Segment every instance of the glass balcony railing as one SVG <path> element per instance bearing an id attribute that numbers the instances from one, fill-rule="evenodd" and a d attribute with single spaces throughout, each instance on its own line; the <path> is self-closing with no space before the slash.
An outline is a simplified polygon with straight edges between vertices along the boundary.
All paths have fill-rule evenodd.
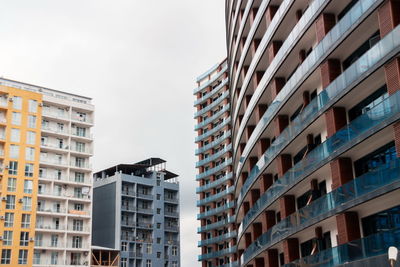
<path id="1" fill-rule="evenodd" d="M 195 88 L 193 93 L 195 94 L 207 87 L 218 79 L 227 69 L 227 65 L 225 65 L 221 70 L 208 81 L 201 85 L 197 88 Z"/>
<path id="2" fill-rule="evenodd" d="M 228 188 L 227 189 L 215 194 L 205 198 L 197 201 L 197 206 L 200 206 L 212 201 L 214 201 L 234 192 L 236 187 L 232 186 Z"/>
<path id="3" fill-rule="evenodd" d="M 236 252 L 237 248 L 238 247 L 234 246 L 229 248 L 223 249 L 218 251 L 205 254 L 199 255 L 198 258 L 199 261 L 205 260 L 209 259 L 223 256 L 227 254 L 231 254 Z"/>
<path id="4" fill-rule="evenodd" d="M 200 161 L 196 162 L 196 167 L 200 167 L 201 166 L 217 159 L 221 157 L 226 153 L 232 150 L 232 144 L 229 144 L 229 145 L 212 155 Z"/>
<path id="5" fill-rule="evenodd" d="M 218 266 L 220 267 L 239 267 L 239 265 L 240 267 L 239 262 L 235 261 L 235 262 L 228 263 L 223 265 Z"/>
<path id="6" fill-rule="evenodd" d="M 225 234 L 214 237 L 209 239 L 198 241 L 198 245 L 199 247 L 221 242 L 226 240 L 229 239 L 236 237 L 236 231 L 232 231 Z"/>
<path id="7" fill-rule="evenodd" d="M 197 77 L 196 81 L 198 82 L 202 80 L 206 77 L 211 73 L 217 69 L 219 65 L 220 64 L 216 64 L 207 71 L 201 75 Z"/>
<path id="8" fill-rule="evenodd" d="M 289 143 L 311 123 L 322 114 L 340 97 L 348 92 L 356 81 L 364 80 L 364 76 L 370 73 L 383 64 L 387 56 L 400 48 L 400 25 L 390 33 L 368 51 L 336 79 L 312 101 L 305 108 L 276 139 L 267 150 L 251 172 L 245 183 L 242 187 L 238 201 L 240 202 L 252 186 L 263 171 Z M 263 118 L 259 123 L 248 141 L 235 172 L 239 174 L 245 160 L 249 154 L 250 150 L 269 123 L 273 112 L 268 109 Z"/>
<path id="9" fill-rule="evenodd" d="M 362 22 L 360 18 L 372 12 L 373 6 L 379 4 L 380 0 L 367 0 L 363 1 L 360 1 L 342 18 L 313 50 L 297 69 L 273 101 L 261 120 L 272 120 L 283 105 L 300 85 L 320 64 L 334 47 L 339 46 L 340 41 L 346 38 L 348 34 Z M 243 117 L 234 146 L 235 150 L 238 146 L 240 141 L 240 137 L 243 133 L 248 120 L 249 120 L 258 101 L 264 92 L 265 87 L 273 77 L 273 75 L 280 66 L 283 55 L 286 46 L 285 42 L 272 62 L 266 71 L 261 81 L 253 95 Z M 236 119 L 238 113 L 239 105 L 236 105 L 234 114 Z M 277 17 L 278 14 L 273 17 Z M 263 78 L 268 77 L 268 79 Z"/>
<path id="10" fill-rule="evenodd" d="M 197 187 L 196 189 L 196 193 L 199 193 L 207 190 L 217 186 L 223 183 L 228 180 L 232 179 L 233 178 L 233 174 L 232 173 L 228 173 L 228 174 L 218 179 L 213 182 L 210 183 L 203 186 Z"/>
<path id="11" fill-rule="evenodd" d="M 215 167 L 208 170 L 204 172 L 197 175 L 196 176 L 196 180 L 199 180 L 215 173 L 219 171 L 232 164 L 232 158 L 229 158 L 224 162 Z"/>
<path id="12" fill-rule="evenodd" d="M 390 230 L 371 235 L 345 244 L 322 251 L 314 255 L 308 256 L 282 266 L 286 267 L 308 266 L 319 267 L 330 267 L 344 265 L 350 262 L 382 255 L 387 254 L 389 246 L 400 247 L 400 228 Z"/>
<path id="13" fill-rule="evenodd" d="M 195 126 L 194 130 L 197 130 L 209 124 L 215 120 L 220 117 L 226 112 L 229 110 L 230 106 L 230 104 L 227 104 L 220 110 L 210 117 L 196 125 Z"/>
<path id="14" fill-rule="evenodd" d="M 230 223 L 234 223 L 235 221 L 235 217 L 233 216 L 231 216 L 223 220 L 210 224 L 200 227 L 197 228 L 198 233 L 209 231 L 214 229 L 219 228 L 225 225 Z"/>
<path id="15" fill-rule="evenodd" d="M 382 188 L 388 185 L 388 190 L 394 190 L 393 183 L 400 180 L 400 159 L 395 159 L 375 170 L 367 173 L 357 178 L 334 190 L 322 197 L 314 201 L 278 223 L 271 228 L 261 236 L 252 244 L 248 248 L 243 254 L 242 263 L 246 263 L 260 252 L 290 235 L 316 223 L 315 218 L 319 221 L 323 220 L 333 215 L 338 208 L 342 209 L 347 205 L 346 209 L 358 204 L 352 201 L 364 196 L 363 202 L 376 197 L 373 192 Z"/>
<path id="16" fill-rule="evenodd" d="M 370 130 L 373 129 L 375 133 L 377 126 L 385 127 L 392 120 L 399 116 L 400 112 L 400 90 L 386 99 L 367 112 L 355 119 L 351 123 L 340 130 L 313 150 L 301 161 L 295 165 L 272 185 L 260 198 L 248 212 L 243 219 L 238 231 L 240 235 L 244 229 L 246 229 L 256 216 L 275 201 L 283 194 L 293 186 L 317 169 L 328 163 L 330 159 L 342 153 L 343 148 L 348 148 L 349 145 L 355 145 L 363 139 L 373 134 Z M 250 171 L 254 176 L 254 172 L 258 172 L 257 168 Z M 241 196 L 239 199 L 243 199 Z"/>
<path id="17" fill-rule="evenodd" d="M 226 91 L 214 101 L 210 104 L 202 109 L 196 112 L 195 111 L 194 118 L 195 118 L 199 116 L 204 114 L 212 109 L 218 105 L 225 99 L 229 96 L 229 91 Z"/>
<path id="18" fill-rule="evenodd" d="M 231 131 L 229 130 L 226 132 L 221 136 L 216 139 L 212 142 L 200 148 L 196 149 L 195 154 L 197 155 L 206 151 L 214 147 L 219 144 L 227 138 L 231 136 Z"/>
<path id="19" fill-rule="evenodd" d="M 207 217 L 220 213 L 228 209 L 233 208 L 235 207 L 235 203 L 234 201 L 230 201 L 225 204 L 214 209 L 209 210 L 205 212 L 201 213 L 197 215 L 197 219 L 201 219 Z"/>
<path id="20" fill-rule="evenodd" d="M 198 99 L 194 102 L 194 105 L 197 105 L 204 101 L 208 99 L 219 91 L 222 87 L 226 85 L 228 81 L 228 78 L 225 78 L 221 83 L 210 92 Z"/>
<path id="21" fill-rule="evenodd" d="M 202 140 L 214 134 L 220 130 L 231 122 L 231 118 L 229 117 L 228 117 L 221 123 L 215 127 L 201 135 L 196 137 L 195 140 L 197 142 Z"/>

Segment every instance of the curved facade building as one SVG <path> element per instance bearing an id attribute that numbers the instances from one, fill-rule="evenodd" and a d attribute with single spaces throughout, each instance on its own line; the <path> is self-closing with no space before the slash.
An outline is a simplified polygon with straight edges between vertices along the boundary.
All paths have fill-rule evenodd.
<path id="1" fill-rule="evenodd" d="M 344 264 L 386 263 L 387 248 L 392 245 L 400 247 L 400 28 L 400 0 L 226 0 L 226 13 L 229 85 L 230 102 L 232 151 L 225 154 L 227 164 L 232 161 L 234 185 L 229 181 L 226 188 L 235 196 L 224 205 L 236 203 L 234 217 L 237 236 L 230 242 L 237 247 L 238 266 L 337 266 Z M 207 198 L 215 194 L 214 188 L 211 192 L 200 190 L 202 227 L 217 222 L 204 215 L 218 209 L 214 201 L 204 204 Z M 202 246 L 204 259 L 218 253 L 219 242 L 209 246 Z M 212 177 L 203 175 L 216 167 L 212 164 L 208 170 L 200 166 L 201 189 L 207 180 L 214 184 Z M 202 242 L 214 237 L 206 230 L 202 235 Z M 196 93 L 200 99 L 203 91 L 201 83 Z M 213 261 L 209 266 L 221 266 L 219 261 Z M 199 136 L 206 129 L 213 131 L 212 127 L 199 130 Z M 197 116 L 198 122 L 202 124 L 202 118 Z"/>
<path id="2" fill-rule="evenodd" d="M 227 266 L 236 259 L 236 234 L 234 214 L 235 209 L 234 192 L 234 185 L 232 171 L 231 117 L 228 84 L 227 64 L 225 60 L 213 67 L 197 79 L 197 87 L 194 91 L 196 112 L 194 116 L 197 121 L 195 127 L 197 148 L 195 154 L 199 157 L 196 163 L 199 173 L 196 178 L 200 186 L 195 190 L 199 196 L 197 204 L 200 210 L 197 219 L 201 222 L 198 231 L 202 239 L 197 245 L 202 249 L 199 258 L 203 267 L 214 266 Z"/>

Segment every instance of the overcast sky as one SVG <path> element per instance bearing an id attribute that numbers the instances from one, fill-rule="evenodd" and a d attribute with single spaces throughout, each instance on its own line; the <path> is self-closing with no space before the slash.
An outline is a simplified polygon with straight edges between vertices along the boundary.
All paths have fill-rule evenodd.
<path id="1" fill-rule="evenodd" d="M 199 224 L 196 219 L 195 170 L 194 144 L 193 93 L 196 77 L 224 58 L 225 46 L 224 0 L 160 0 L 156 1 L 120 0 L 17 0 L 9 1 L 1 0 L 0 17 L 0 76 L 55 89 L 91 97 L 96 108 L 95 121 L 95 152 L 93 163 L 95 171 L 120 163 L 133 163 L 149 157 L 160 157 L 168 161 L 167 168 L 180 175 L 181 187 L 181 238 L 182 266 L 199 266 L 196 229 Z"/>

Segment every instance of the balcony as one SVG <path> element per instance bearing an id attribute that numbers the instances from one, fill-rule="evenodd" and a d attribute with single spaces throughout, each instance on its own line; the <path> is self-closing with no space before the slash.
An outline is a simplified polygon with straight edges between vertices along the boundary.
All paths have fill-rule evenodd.
<path id="1" fill-rule="evenodd" d="M 150 222 L 137 222 L 136 225 L 138 228 L 149 229 L 153 229 L 153 224 Z"/>
<path id="2" fill-rule="evenodd" d="M 54 110 L 51 110 L 44 108 L 42 110 L 42 116 L 47 117 L 53 118 L 65 121 L 69 121 L 69 113 L 63 112 L 58 112 Z"/>
<path id="3" fill-rule="evenodd" d="M 232 144 L 230 144 L 228 145 L 222 149 L 206 158 L 197 162 L 196 163 L 196 167 L 199 167 L 204 165 L 219 158 L 220 158 L 225 154 L 231 151 L 232 149 Z"/>
<path id="4" fill-rule="evenodd" d="M 236 222 L 235 221 L 235 216 L 231 216 L 227 218 L 217 222 L 213 223 L 200 227 L 197 228 L 197 232 L 200 233 L 204 232 L 218 228 L 222 227 L 228 224 Z"/>
<path id="5" fill-rule="evenodd" d="M 217 138 L 212 142 L 200 148 L 196 149 L 195 154 L 197 155 L 201 153 L 203 153 L 208 150 L 215 147 L 216 146 L 226 139 L 226 138 L 231 137 L 231 130 L 227 130 L 229 131 L 223 132 L 225 133 L 221 136 Z"/>
<path id="6" fill-rule="evenodd" d="M 136 195 L 136 192 L 133 190 L 122 190 L 121 193 L 122 196 L 133 197 L 137 196 Z"/>
<path id="7" fill-rule="evenodd" d="M 227 209 L 234 208 L 235 206 L 235 202 L 233 201 L 229 201 L 231 202 L 228 202 L 224 205 L 221 206 L 214 209 L 211 209 L 205 212 L 201 213 L 197 215 L 197 219 L 201 219 L 217 214 L 226 211 Z"/>
<path id="8" fill-rule="evenodd" d="M 137 197 L 140 198 L 151 200 L 153 200 L 153 196 L 152 194 L 142 193 L 137 193 Z"/>
<path id="9" fill-rule="evenodd" d="M 86 162 L 80 162 L 70 161 L 70 167 L 75 168 L 82 169 L 91 170 L 92 167 L 90 163 Z"/>
<path id="10" fill-rule="evenodd" d="M 50 225 L 42 224 L 38 224 L 40 225 L 36 225 L 36 231 L 43 231 L 41 230 L 48 231 L 53 231 L 64 230 L 65 228 L 64 226 Z"/>
<path id="11" fill-rule="evenodd" d="M 93 119 L 87 116 L 80 116 L 76 114 L 73 114 L 71 119 L 72 119 L 73 122 L 80 123 L 89 124 L 93 124 Z"/>
<path id="12" fill-rule="evenodd" d="M 196 193 L 199 193 L 210 189 L 222 184 L 227 181 L 233 178 L 233 174 L 232 173 L 228 173 L 228 174 L 212 182 L 196 188 Z"/>
<path id="13" fill-rule="evenodd" d="M 138 213 L 148 213 L 146 214 L 151 213 L 151 214 L 153 213 L 153 209 L 151 208 L 147 208 L 137 207 L 136 209 Z"/>
<path id="14" fill-rule="evenodd" d="M 218 92 L 221 88 L 227 84 L 229 79 L 227 78 L 225 78 L 221 83 L 210 92 L 206 94 L 200 98 L 195 100 L 194 104 L 195 106 L 205 101 L 211 97 Z"/>
<path id="15" fill-rule="evenodd" d="M 214 237 L 213 237 L 209 239 L 202 240 L 198 242 L 198 247 L 205 246 L 213 244 L 222 242 L 223 241 L 227 241 L 225 240 L 231 239 L 236 237 L 236 231 L 232 231 L 225 234 Z"/>
<path id="16" fill-rule="evenodd" d="M 45 158 L 41 157 L 40 160 L 40 164 L 46 165 L 59 166 L 63 168 L 66 168 L 68 166 L 67 162 L 63 160 L 59 160 L 55 159 Z"/>
<path id="17" fill-rule="evenodd" d="M 84 216 L 90 216 L 90 212 L 89 211 L 85 211 L 81 210 L 70 209 L 69 211 L 68 209 L 68 213 L 69 215 Z"/>
<path id="18" fill-rule="evenodd" d="M 219 165 L 204 172 L 196 175 L 196 179 L 197 181 L 208 176 L 213 174 L 219 171 L 220 171 L 226 167 L 232 164 L 232 158 L 229 158 L 224 162 Z"/>
<path id="19" fill-rule="evenodd" d="M 171 231 L 178 232 L 179 230 L 179 226 L 175 225 L 171 225 L 165 224 L 164 229 L 167 231 Z"/>
<path id="20" fill-rule="evenodd" d="M 164 210 L 164 215 L 166 216 L 175 217 L 179 217 L 179 212 L 176 211 Z"/>
<path id="21" fill-rule="evenodd" d="M 198 130 L 198 129 L 202 128 L 207 125 L 219 118 L 226 112 L 229 111 L 230 105 L 231 104 L 227 104 L 221 109 L 215 113 L 210 117 L 201 122 L 196 125 L 195 126 L 194 130 Z"/>
<path id="22" fill-rule="evenodd" d="M 235 246 L 228 248 L 213 252 L 205 254 L 199 255 L 198 260 L 200 261 L 215 258 L 224 256 L 224 255 L 236 253 L 236 251 L 237 247 Z"/>
<path id="23" fill-rule="evenodd" d="M 38 207 L 37 210 L 38 213 L 50 213 L 59 215 L 60 214 L 64 214 L 66 213 L 66 209 L 64 208 L 52 208 Z"/>
<path id="24" fill-rule="evenodd" d="M 143 257 L 143 253 L 139 251 L 133 252 L 135 251 L 130 251 L 129 254 L 129 258 L 141 258 Z"/>
<path id="25" fill-rule="evenodd" d="M 230 194 L 234 193 L 235 189 L 235 186 L 232 186 L 228 188 L 227 189 L 215 194 L 205 198 L 197 201 L 197 206 L 205 205 L 206 204 L 210 202 L 215 201 L 224 197 Z"/>
<path id="26" fill-rule="evenodd" d="M 228 117 L 221 123 L 210 130 L 206 132 L 201 135 L 200 135 L 195 138 L 195 142 L 198 142 L 216 133 L 220 130 L 225 126 L 229 125 L 231 121 L 231 119 L 232 118 Z"/>
<path id="27" fill-rule="evenodd" d="M 175 246 L 179 245 L 179 241 L 177 240 L 169 239 L 171 240 L 166 240 L 164 241 L 164 245 L 175 245 Z"/>
<path id="28" fill-rule="evenodd" d="M 399 119 L 400 111 L 400 92 L 397 92 L 381 102 L 367 112 L 355 119 L 348 125 L 343 128 L 313 150 L 301 161 L 294 166 L 274 183 L 260 198 L 248 212 L 243 219 L 242 223 L 239 228 L 239 233 L 248 226 L 261 211 L 265 209 L 275 201 L 283 194 L 292 187 L 314 171 L 326 164 L 333 158 L 341 154 L 343 150 L 355 145 L 379 130 L 379 127 L 385 127 L 392 121 Z M 254 177 L 259 171 L 263 171 L 263 168 L 258 169 L 255 167 L 261 167 L 256 165 L 252 170 L 249 177 Z M 243 195 L 241 191 L 238 202 L 243 200 Z"/>
<path id="29" fill-rule="evenodd" d="M 42 125 L 42 131 L 47 132 L 58 135 L 68 135 L 68 131 L 65 129 L 61 129 L 57 127 L 54 127 Z"/>
<path id="30" fill-rule="evenodd" d="M 201 85 L 197 88 L 195 88 L 193 93 L 195 94 L 199 92 L 209 86 L 219 78 L 227 69 L 227 65 L 225 65 L 220 71 L 209 80 L 208 81 Z"/>
<path id="31" fill-rule="evenodd" d="M 164 196 L 164 201 L 167 202 L 178 204 L 179 204 L 179 198 L 177 197 L 170 197 Z"/>
<path id="32" fill-rule="evenodd" d="M 331 216 L 345 209 L 349 209 L 361 203 L 357 200 L 362 198 L 362 202 L 365 202 L 387 192 L 400 188 L 400 159 L 395 159 L 390 162 L 373 171 L 367 173 L 357 178 L 334 190 L 322 197 L 312 202 L 308 205 L 297 211 L 275 225 L 262 235 L 252 244 L 248 248 L 243 254 L 243 259 L 242 263 L 246 263 L 252 259 L 257 254 L 287 237 Z M 239 235 L 243 233 L 243 229 L 242 224 L 239 228 Z M 244 225 L 248 226 L 249 222 L 243 222 Z"/>

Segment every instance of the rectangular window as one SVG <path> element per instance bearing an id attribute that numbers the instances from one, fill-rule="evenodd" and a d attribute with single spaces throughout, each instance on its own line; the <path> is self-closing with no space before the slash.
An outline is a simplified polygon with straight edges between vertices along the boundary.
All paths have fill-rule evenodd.
<path id="1" fill-rule="evenodd" d="M 81 152 L 85 152 L 85 143 L 80 142 L 76 142 L 76 151 Z"/>
<path id="2" fill-rule="evenodd" d="M 74 188 L 74 197 L 77 198 L 83 198 L 82 189 L 83 188 Z"/>
<path id="3" fill-rule="evenodd" d="M 6 209 L 15 209 L 15 196 L 13 195 L 7 195 L 6 200 Z"/>
<path id="4" fill-rule="evenodd" d="M 17 182 L 16 178 L 8 178 L 7 191 L 10 192 L 15 192 L 16 190 L 16 180 Z"/>
<path id="5" fill-rule="evenodd" d="M 39 247 L 43 245 L 43 234 L 41 233 L 36 233 L 35 238 L 35 246 L 39 246 Z M 42 225 L 38 223 L 39 228 Z"/>
<path id="6" fill-rule="evenodd" d="M 21 227 L 24 228 L 29 228 L 30 226 L 31 215 L 29 214 L 22 214 Z"/>
<path id="7" fill-rule="evenodd" d="M 79 220 L 75 219 L 73 221 L 73 230 L 76 231 L 83 231 L 83 220 Z"/>
<path id="8" fill-rule="evenodd" d="M 25 164 L 25 177 L 33 177 L 34 165 L 30 163 L 26 163 L 28 164 Z"/>
<path id="9" fill-rule="evenodd" d="M 72 248 L 82 248 L 82 237 L 80 236 L 73 236 L 72 239 Z"/>
<path id="10" fill-rule="evenodd" d="M 28 250 L 19 250 L 18 264 L 27 264 L 27 262 Z"/>
<path id="11" fill-rule="evenodd" d="M 33 161 L 35 157 L 35 148 L 30 147 L 26 147 L 26 160 Z"/>
<path id="12" fill-rule="evenodd" d="M 75 203 L 74 206 L 74 210 L 81 211 L 83 211 L 84 207 L 84 205 L 80 203 Z"/>
<path id="13" fill-rule="evenodd" d="M 28 115 L 28 127 L 31 128 L 36 128 L 36 116 L 32 115 Z"/>
<path id="14" fill-rule="evenodd" d="M 84 183 L 84 173 L 76 172 L 75 173 L 75 182 Z"/>
<path id="15" fill-rule="evenodd" d="M 35 145 L 36 141 L 36 133 L 31 131 L 27 131 L 27 141 L 26 139 L 27 144 L 31 145 Z"/>
<path id="16" fill-rule="evenodd" d="M 11 142 L 20 142 L 20 130 L 15 128 L 12 128 L 11 131 Z"/>
<path id="17" fill-rule="evenodd" d="M 148 254 L 152 254 L 152 244 L 148 243 L 146 245 L 146 253 Z"/>
<path id="18" fill-rule="evenodd" d="M 81 254 L 79 253 L 71 253 L 71 265 L 81 265 Z"/>
<path id="19" fill-rule="evenodd" d="M 13 231 L 4 231 L 3 238 L 3 245 L 7 245 L 8 246 L 12 245 L 13 233 Z"/>
<path id="20" fill-rule="evenodd" d="M 58 235 L 51 235 L 51 247 L 57 247 L 58 245 Z"/>
<path id="21" fill-rule="evenodd" d="M 58 252 L 52 252 L 51 255 L 51 265 L 57 265 L 58 263 Z"/>
<path id="22" fill-rule="evenodd" d="M 29 112 L 35 113 L 37 112 L 38 102 L 35 100 L 31 100 L 30 98 L 29 103 Z"/>
<path id="23" fill-rule="evenodd" d="M 33 189 L 33 181 L 31 180 L 24 180 L 24 193 L 29 194 L 31 194 Z"/>
<path id="24" fill-rule="evenodd" d="M 19 146 L 17 145 L 11 144 L 10 147 L 10 157 L 16 159 L 18 159 L 19 155 Z"/>
<path id="25" fill-rule="evenodd" d="M 23 204 L 22 209 L 25 211 L 31 211 L 32 209 L 32 198 L 30 197 L 24 196 L 23 199 Z"/>
<path id="26" fill-rule="evenodd" d="M 178 254 L 178 248 L 176 246 L 172 246 L 172 248 L 171 252 L 172 256 L 177 256 Z"/>
<path id="27" fill-rule="evenodd" d="M 121 267 L 128 267 L 128 265 L 127 258 L 121 258 Z"/>
<path id="28" fill-rule="evenodd" d="M 12 112 L 12 124 L 15 125 L 21 125 L 21 113 L 16 112 Z"/>
<path id="29" fill-rule="evenodd" d="M 178 267 L 178 265 L 177 261 L 173 261 L 172 263 L 172 267 Z"/>
<path id="30" fill-rule="evenodd" d="M 28 246 L 29 242 L 29 232 L 21 232 L 20 235 L 20 246 Z"/>
<path id="31" fill-rule="evenodd" d="M 10 161 L 9 163 L 9 167 L 8 171 L 9 175 L 17 175 L 18 163 L 19 162 L 14 161 Z"/>
<path id="32" fill-rule="evenodd" d="M 76 134 L 77 136 L 86 137 L 86 128 L 80 127 L 76 127 Z"/>
<path id="33" fill-rule="evenodd" d="M 75 160 L 75 166 L 78 167 L 82 168 L 85 167 L 85 158 L 76 157 Z"/>
<path id="34" fill-rule="evenodd" d="M 121 251 L 127 251 L 127 242 L 121 242 Z"/>
<path id="35" fill-rule="evenodd" d="M 151 260 L 147 259 L 146 262 L 146 267 L 152 267 L 152 263 Z"/>
<path id="36" fill-rule="evenodd" d="M 0 263 L 3 264 L 10 264 L 11 260 L 11 249 L 3 249 L 2 252 L 1 257 L 1 261 Z"/>
<path id="37" fill-rule="evenodd" d="M 5 220 L 4 227 L 13 227 L 14 219 L 14 213 L 12 213 L 6 212 L 5 215 Z"/>
<path id="38" fill-rule="evenodd" d="M 22 108 L 22 98 L 18 96 L 14 96 L 12 97 L 13 107 L 14 109 L 21 110 Z"/>
<path id="39" fill-rule="evenodd" d="M 39 265 L 41 261 L 40 259 L 41 257 L 41 252 L 36 250 L 34 251 L 33 264 L 35 264 Z"/>

